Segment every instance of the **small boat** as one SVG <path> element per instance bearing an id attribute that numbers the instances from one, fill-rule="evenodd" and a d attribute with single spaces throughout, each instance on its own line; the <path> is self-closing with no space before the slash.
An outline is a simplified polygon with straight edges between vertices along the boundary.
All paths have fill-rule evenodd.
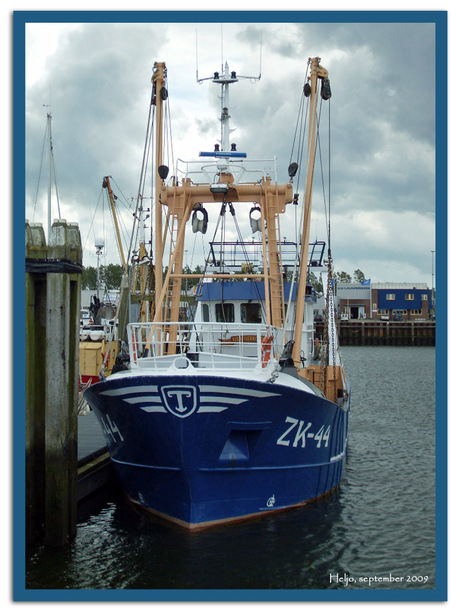
<path id="1" fill-rule="evenodd" d="M 308 60 L 306 81 L 302 84 L 304 101 L 306 187 L 303 205 L 294 189 L 294 179 L 302 160 L 289 163 L 286 183 L 277 183 L 276 160 L 252 160 L 229 141 L 229 87 L 244 78 L 229 70 L 228 63 L 208 79 L 221 87 L 221 140 L 214 150 L 201 152 L 198 160 L 178 162 L 171 177 L 163 158 L 165 110 L 168 94 L 166 65 L 157 61 L 153 70 L 150 126 L 155 133 L 155 193 L 152 206 L 153 238 L 150 254 L 144 237 L 136 262 L 150 265 L 152 283 L 139 299 L 141 320 L 127 324 L 126 341 L 129 348 L 129 362 L 123 368 L 88 388 L 83 394 L 101 424 L 119 481 L 130 500 L 144 508 L 191 531 L 298 507 L 334 491 L 343 479 L 347 453 L 350 392 L 338 344 L 330 242 L 309 242 L 319 105 L 331 98 L 328 72 L 317 57 Z M 216 221 L 204 269 L 193 272 L 183 266 L 187 234 L 206 234 Z M 308 278 L 313 271 L 323 278 L 325 309 L 321 338 L 314 332 L 318 295 Z M 284 240 L 281 221 L 289 206 L 300 210 L 299 238 L 293 241 Z M 145 208 L 145 195 L 139 195 L 136 217 L 142 234 L 149 209 Z M 184 282 L 195 283 L 195 305 L 184 309 Z M 225 231 L 232 222 L 233 234 Z"/>
<path id="2" fill-rule="evenodd" d="M 101 380 L 101 376 L 104 377 L 110 375 L 115 364 L 119 348 L 115 326 L 111 322 L 98 325 L 92 324 L 80 328 L 79 357 L 79 371 L 81 384 L 92 384 Z"/>
<path id="3" fill-rule="evenodd" d="M 89 309 L 81 309 L 80 322 L 79 362 L 80 380 L 80 390 L 84 391 L 88 386 L 111 374 L 116 362 L 121 346 L 118 336 L 118 323 L 113 319 L 101 319 L 103 304 L 99 298 L 100 285 L 99 276 L 99 257 L 104 243 L 103 239 L 99 239 L 96 245 L 98 258 L 97 271 L 97 293 L 91 297 L 91 303 Z M 119 227 L 115 204 L 117 198 L 113 192 L 109 176 L 105 176 L 102 183 L 102 188 L 107 191 L 107 195 L 110 205 L 122 267 L 126 270 L 126 265 Z M 104 295 L 109 298 L 107 290 Z M 108 317 L 107 311 L 104 315 Z M 104 308 L 108 308 L 107 303 Z"/>

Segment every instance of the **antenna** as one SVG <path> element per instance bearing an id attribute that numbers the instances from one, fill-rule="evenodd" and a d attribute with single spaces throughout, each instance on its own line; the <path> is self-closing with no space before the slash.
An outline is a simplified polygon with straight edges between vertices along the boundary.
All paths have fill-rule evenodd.
<path id="1" fill-rule="evenodd" d="M 259 74 L 259 78 L 261 77 L 262 65 L 262 44 L 263 36 L 263 32 L 261 29 L 260 42 L 260 61 Z"/>
<path id="2" fill-rule="evenodd" d="M 223 25 L 221 22 L 221 72 L 222 74 L 224 69 L 223 50 Z"/>
<path id="3" fill-rule="evenodd" d="M 196 31 L 196 78 L 197 82 L 201 84 L 198 77 L 198 41 L 197 28 Z"/>
<path id="4" fill-rule="evenodd" d="M 196 81 L 200 84 L 207 80 L 211 80 L 212 82 L 221 86 L 221 114 L 220 118 L 221 128 L 221 143 L 222 149 L 220 152 L 217 144 L 214 152 L 200 152 L 200 156 L 219 157 L 223 157 L 227 158 L 234 157 L 246 157 L 246 153 L 237 153 L 235 145 L 230 146 L 229 134 L 233 131 L 229 126 L 229 85 L 242 79 L 246 79 L 255 82 L 261 79 L 261 65 L 262 45 L 260 51 L 260 67 L 258 76 L 251 76 L 237 75 L 236 71 L 229 71 L 228 62 L 223 63 L 223 46 L 222 23 L 221 25 L 221 47 L 222 65 L 220 73 L 218 71 L 214 72 L 213 76 L 200 78 L 198 70 L 198 53 L 197 30 L 196 33 Z"/>

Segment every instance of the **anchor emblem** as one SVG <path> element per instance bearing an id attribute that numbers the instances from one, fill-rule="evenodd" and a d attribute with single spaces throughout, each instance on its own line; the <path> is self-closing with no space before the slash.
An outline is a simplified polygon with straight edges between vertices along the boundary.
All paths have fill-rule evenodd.
<path id="1" fill-rule="evenodd" d="M 161 387 L 160 391 L 162 400 L 165 407 L 169 412 L 176 416 L 183 418 L 187 417 L 195 411 L 198 405 L 196 388 L 193 386 L 184 386 L 170 385 Z"/>

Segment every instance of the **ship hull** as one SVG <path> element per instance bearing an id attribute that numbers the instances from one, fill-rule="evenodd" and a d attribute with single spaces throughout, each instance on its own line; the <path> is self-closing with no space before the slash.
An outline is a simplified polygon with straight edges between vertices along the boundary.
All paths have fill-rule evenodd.
<path id="1" fill-rule="evenodd" d="M 116 375 L 92 386 L 85 392 L 85 397 L 101 424 L 120 484 L 130 499 L 145 508 L 190 530 L 196 530 L 220 523 L 232 522 L 301 505 L 334 490 L 342 479 L 346 458 L 349 407 L 346 401 L 340 406 L 329 401 L 292 377 L 285 375 L 272 383 L 248 377 L 233 378 L 206 374 L 184 375 L 153 374 Z"/>

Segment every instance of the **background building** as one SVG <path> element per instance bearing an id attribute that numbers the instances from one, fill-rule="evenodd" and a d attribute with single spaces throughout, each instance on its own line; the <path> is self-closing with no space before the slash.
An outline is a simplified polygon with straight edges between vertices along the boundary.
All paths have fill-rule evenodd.
<path id="1" fill-rule="evenodd" d="M 371 286 L 358 283 L 338 283 L 336 295 L 338 311 L 339 315 L 346 315 L 350 319 L 367 319 L 371 318 Z"/>
<path id="2" fill-rule="evenodd" d="M 416 284 L 406 283 L 400 284 L 382 283 L 372 284 L 372 311 L 377 314 L 377 317 L 387 317 L 392 320 L 396 319 L 407 320 L 428 320 L 432 314 L 433 307 L 432 300 L 432 292 L 426 284 Z"/>
<path id="3" fill-rule="evenodd" d="M 350 319 L 384 319 L 405 321 L 410 320 L 428 320 L 433 314 L 433 298 L 432 291 L 426 284 L 414 283 L 375 283 L 365 282 L 365 284 L 349 283 L 338 283 L 336 291 L 336 303 L 339 316 L 346 316 Z"/>

